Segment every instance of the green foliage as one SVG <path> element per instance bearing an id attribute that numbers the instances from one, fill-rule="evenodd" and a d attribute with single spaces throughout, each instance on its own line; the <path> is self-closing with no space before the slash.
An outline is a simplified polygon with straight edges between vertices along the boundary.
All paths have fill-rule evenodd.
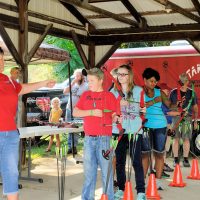
<path id="1" fill-rule="evenodd" d="M 153 41 L 148 41 L 150 42 L 138 42 L 124 43 L 119 47 L 122 48 L 134 48 L 145 47 L 149 47 L 164 46 L 169 46 L 171 42 L 172 41 L 155 41 L 157 42 Z"/>
<path id="2" fill-rule="evenodd" d="M 78 52 L 73 41 L 55 37 L 53 36 L 47 36 L 44 41 L 47 43 L 55 46 L 68 51 L 71 57 L 70 64 L 71 74 L 73 74 L 74 70 L 78 68 L 84 68 L 82 61 Z M 68 72 L 68 64 L 64 63 L 60 63 L 53 66 L 53 72 L 59 82 L 61 82 L 65 80 L 69 77 Z"/>
<path id="3" fill-rule="evenodd" d="M 28 80 L 29 78 L 28 82 L 35 82 L 44 80 L 49 79 L 56 79 L 58 82 L 58 80 L 54 74 L 52 73 L 53 69 L 53 65 L 45 64 L 41 64 L 39 65 L 29 65 L 28 69 L 29 71 L 29 75 Z"/>

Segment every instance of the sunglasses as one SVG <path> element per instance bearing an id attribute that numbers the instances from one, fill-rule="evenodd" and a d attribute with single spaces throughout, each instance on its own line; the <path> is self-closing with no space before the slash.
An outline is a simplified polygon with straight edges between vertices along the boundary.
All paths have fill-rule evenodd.
<path id="1" fill-rule="evenodd" d="M 124 77 L 128 75 L 129 74 L 121 73 L 116 73 L 117 77 L 118 76 Z"/>

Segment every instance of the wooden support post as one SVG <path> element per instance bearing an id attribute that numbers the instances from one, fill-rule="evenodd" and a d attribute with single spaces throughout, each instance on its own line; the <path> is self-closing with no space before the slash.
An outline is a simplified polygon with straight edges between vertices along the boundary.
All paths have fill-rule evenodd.
<path id="1" fill-rule="evenodd" d="M 98 63 L 96 66 L 98 68 L 100 68 L 112 55 L 118 48 L 120 46 L 121 42 L 117 41 L 119 42 L 115 42 L 115 43 L 110 49 L 102 58 Z"/>
<path id="2" fill-rule="evenodd" d="M 90 43 L 88 49 L 89 47 L 88 55 L 88 59 L 90 67 L 93 68 L 95 67 L 95 44 L 94 43 Z"/>

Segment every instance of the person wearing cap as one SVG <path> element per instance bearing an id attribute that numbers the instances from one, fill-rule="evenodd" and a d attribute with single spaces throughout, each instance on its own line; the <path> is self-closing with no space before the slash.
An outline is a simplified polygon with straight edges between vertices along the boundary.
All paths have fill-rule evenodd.
<path id="1" fill-rule="evenodd" d="M 85 82 L 85 78 L 82 73 L 82 69 L 76 69 L 74 72 L 74 79 L 71 83 L 71 85 L 72 101 L 70 97 L 69 99 L 66 108 L 65 121 L 71 121 L 72 119 L 71 112 L 72 114 L 73 109 L 75 105 L 79 99 L 82 93 L 88 90 L 88 85 L 86 81 Z M 67 154 L 72 154 L 72 134 L 74 133 L 69 133 L 68 138 L 68 150 Z M 76 154 L 77 154 L 77 149 L 76 147 L 78 143 L 78 135 L 76 134 L 74 134 L 74 146 L 73 153 Z M 63 90 L 63 94 L 68 94 L 70 91 L 70 87 L 68 86 Z M 71 110 L 71 101 L 72 102 L 72 112 Z"/>
<path id="2" fill-rule="evenodd" d="M 183 166 L 186 167 L 190 167 L 190 164 L 188 160 L 188 157 L 190 149 L 190 140 L 192 135 L 193 129 L 197 129 L 197 123 L 198 111 L 197 98 L 196 94 L 192 89 L 188 87 L 189 83 L 189 81 L 188 77 L 186 73 L 182 73 L 179 77 L 182 85 L 180 89 L 176 88 L 171 91 L 170 98 L 171 102 L 177 105 L 181 105 L 180 106 L 183 111 L 182 114 L 184 114 L 184 117 L 179 124 L 175 131 L 176 134 L 174 139 L 173 146 L 174 162 L 174 166 L 179 163 L 179 157 L 178 155 L 179 143 L 181 137 L 183 140 L 183 158 L 184 156 L 183 162 Z M 180 119 L 180 115 L 179 117 L 173 117 L 173 122 L 172 126 Z M 194 113 L 194 127 L 192 127 L 192 116 Z M 178 95 L 180 94 L 181 98 L 181 100 L 179 103 Z M 194 93 L 194 98 L 193 96 Z"/>
<path id="3" fill-rule="evenodd" d="M 100 167 L 101 173 L 102 186 L 106 192 L 109 200 L 114 200 L 113 175 L 110 159 L 113 159 L 111 154 L 108 159 L 103 156 L 103 152 L 105 152 L 110 149 L 110 142 L 112 135 L 112 123 L 122 120 L 116 115 L 117 109 L 117 102 L 115 97 L 112 93 L 108 91 L 104 91 L 103 87 L 103 83 L 104 75 L 103 71 L 98 68 L 93 68 L 87 71 L 87 77 L 89 90 L 84 92 L 81 96 L 74 108 L 73 113 L 73 117 L 83 117 L 84 123 L 84 130 L 85 134 L 84 143 L 84 153 L 83 157 L 84 171 L 84 181 L 81 200 L 94 200 L 96 184 L 98 166 Z M 109 181 L 107 181 L 107 177 L 109 174 Z"/>
<path id="4" fill-rule="evenodd" d="M 21 71 L 19 67 L 13 67 L 12 69 L 11 67 L 10 74 L 10 78 L 13 80 L 17 81 L 17 83 L 21 73 Z"/>

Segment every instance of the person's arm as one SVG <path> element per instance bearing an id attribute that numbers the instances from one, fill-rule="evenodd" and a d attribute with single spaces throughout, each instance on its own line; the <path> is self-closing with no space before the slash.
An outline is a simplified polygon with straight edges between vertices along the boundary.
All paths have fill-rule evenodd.
<path id="1" fill-rule="evenodd" d="M 70 87 L 69 86 L 65 88 L 64 87 L 63 94 L 68 94 L 70 91 Z M 71 87 L 73 87 L 74 86 L 76 82 L 75 79 L 71 82 Z"/>
<path id="2" fill-rule="evenodd" d="M 22 88 L 19 94 L 20 95 L 26 94 L 38 89 L 42 87 L 47 87 L 52 88 L 55 84 L 56 83 L 55 80 L 44 80 L 46 81 L 42 81 L 33 83 L 21 84 Z"/>
<path id="3" fill-rule="evenodd" d="M 102 117 L 103 115 L 103 114 L 102 110 L 98 109 L 84 110 L 79 109 L 78 107 L 74 107 L 73 112 L 73 116 L 76 117 L 85 117 L 89 116 Z"/>

